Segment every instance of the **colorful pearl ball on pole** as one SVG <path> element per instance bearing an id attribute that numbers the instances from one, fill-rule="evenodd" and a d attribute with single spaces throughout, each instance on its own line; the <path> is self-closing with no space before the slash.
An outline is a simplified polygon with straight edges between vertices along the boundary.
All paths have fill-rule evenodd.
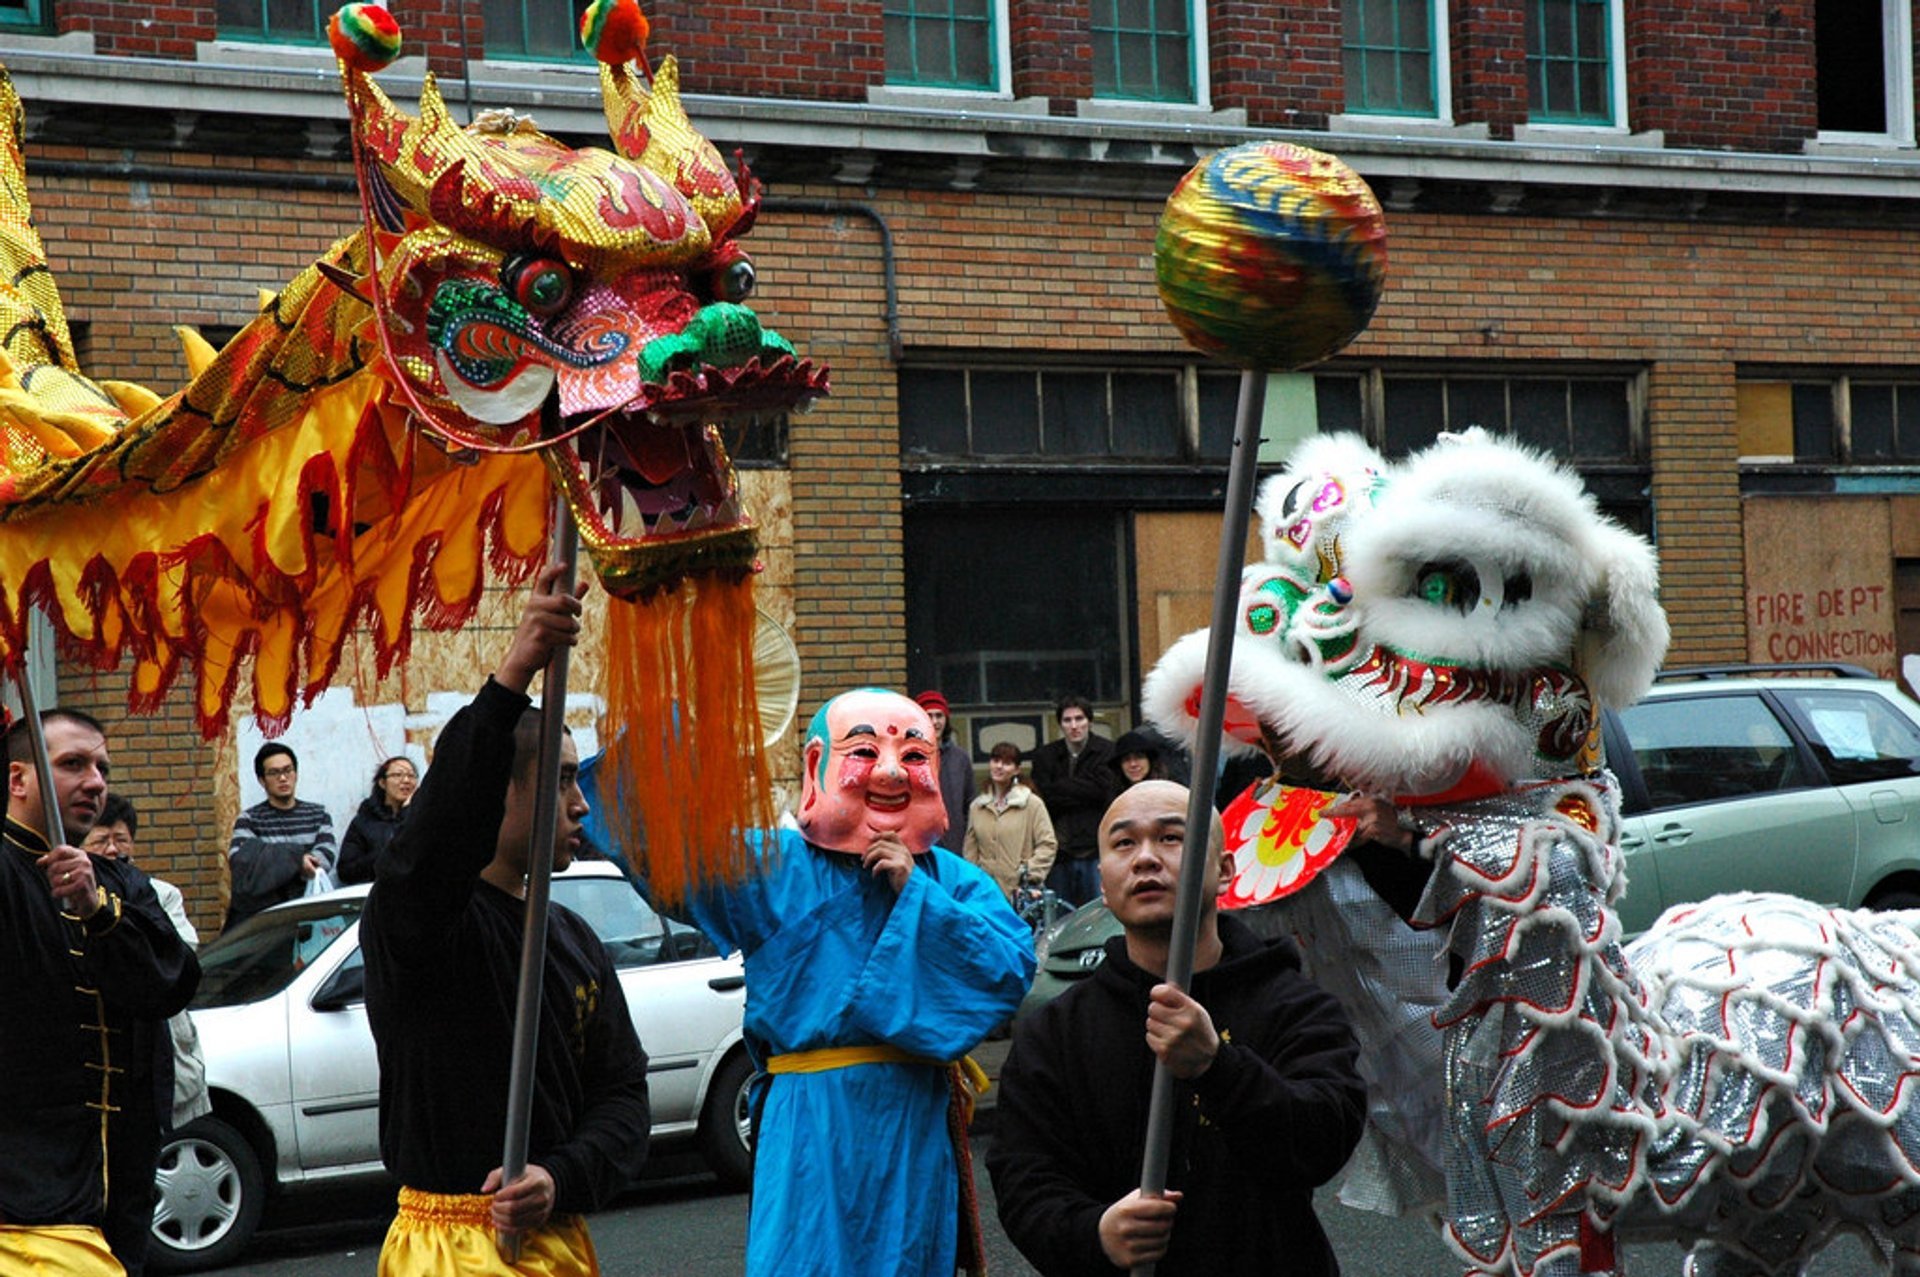
<path id="1" fill-rule="evenodd" d="M 1199 351 L 1243 367 L 1284 371 L 1309 366 L 1338 352 L 1366 327 L 1379 300 L 1386 272 L 1385 219 L 1376 197 L 1355 171 L 1334 156 L 1284 142 L 1255 142 L 1217 152 L 1187 172 L 1169 198 L 1156 236 L 1155 259 L 1159 293 L 1176 327 Z"/>

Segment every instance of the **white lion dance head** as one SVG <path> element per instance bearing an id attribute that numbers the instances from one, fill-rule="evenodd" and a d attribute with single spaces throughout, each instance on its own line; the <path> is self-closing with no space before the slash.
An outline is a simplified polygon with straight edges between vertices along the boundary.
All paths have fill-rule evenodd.
<path id="1" fill-rule="evenodd" d="M 1447 437 L 1401 464 L 1391 464 L 1354 435 L 1310 439 L 1259 494 L 1266 559 L 1244 570 L 1225 729 L 1232 748 L 1265 748 L 1289 779 L 1409 796 L 1486 793 L 1524 779 L 1581 774 L 1598 766 L 1598 704 L 1626 705 L 1643 693 L 1665 652 L 1669 628 L 1656 598 L 1657 567 L 1649 545 L 1602 515 L 1575 475 L 1520 446 L 1475 430 Z M 1143 694 L 1148 715 L 1162 727 L 1192 738 L 1208 637 L 1202 630 L 1177 641 L 1148 677 Z"/>

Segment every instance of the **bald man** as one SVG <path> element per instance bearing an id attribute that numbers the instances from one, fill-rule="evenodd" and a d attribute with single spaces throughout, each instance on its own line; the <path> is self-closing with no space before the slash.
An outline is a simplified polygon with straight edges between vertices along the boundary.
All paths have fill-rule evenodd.
<path id="1" fill-rule="evenodd" d="M 764 842 L 758 872 L 740 884 L 710 886 L 692 902 L 697 921 L 723 949 L 739 948 L 746 959 L 746 1044 L 764 1076 L 755 1086 L 755 1163 L 746 1270 L 750 1277 L 887 1273 L 896 1277 L 952 1277 L 958 1263 L 973 1264 L 956 1242 L 978 1240 L 964 1130 L 951 1125 L 958 1059 L 1015 1010 L 1035 969 L 1032 936 L 988 874 L 935 844 L 948 822 L 939 777 L 939 737 L 922 706 L 894 692 L 864 688 L 835 697 L 814 716 L 804 744 L 799 828 Z"/>
<path id="2" fill-rule="evenodd" d="M 1003 1070 L 989 1165 L 1004 1230 L 1044 1277 L 1101 1274 L 1151 1263 L 1160 1277 L 1287 1273 L 1292 1277 L 1332 1277 L 1339 1265 L 1312 1209 L 1312 1191 L 1339 1171 L 1362 1134 L 1366 1099 L 1353 1036 L 1339 1004 L 1304 978 L 1297 951 L 1288 940 L 1262 941 L 1238 920 L 1216 912 L 1218 883 L 1232 871 L 1218 816 L 1212 815 L 1190 994 L 1164 982 L 1184 848 L 1189 790 L 1170 781 L 1148 780 L 1129 788 L 1107 809 L 1098 828 L 1101 895 L 1123 928 L 1094 974 L 1019 1023 Z M 1166 1195 L 1149 1199 L 1138 1192 L 1151 1078 L 1157 1060 L 1175 1077 L 1174 1129 Z"/>

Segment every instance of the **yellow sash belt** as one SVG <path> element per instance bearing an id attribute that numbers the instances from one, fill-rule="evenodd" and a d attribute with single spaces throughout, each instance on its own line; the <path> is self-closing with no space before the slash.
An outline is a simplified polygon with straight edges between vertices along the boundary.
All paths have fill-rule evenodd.
<path id="1" fill-rule="evenodd" d="M 900 1063 L 924 1065 L 942 1069 L 953 1068 L 958 1070 L 960 1078 L 975 1095 L 984 1095 L 992 1083 L 984 1069 L 970 1054 L 957 1061 L 945 1061 L 908 1052 L 891 1044 L 879 1043 L 819 1048 L 770 1056 L 767 1062 L 767 1072 L 772 1075 L 823 1072 L 869 1063 Z M 966 1105 L 966 1115 L 971 1118 L 972 1099 L 969 1095 Z"/>

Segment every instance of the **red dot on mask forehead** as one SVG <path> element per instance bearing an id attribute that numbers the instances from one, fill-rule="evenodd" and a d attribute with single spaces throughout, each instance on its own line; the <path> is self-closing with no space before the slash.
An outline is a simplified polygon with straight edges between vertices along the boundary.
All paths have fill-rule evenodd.
<path id="1" fill-rule="evenodd" d="M 899 733 L 899 729 L 897 725 L 889 725 L 887 729 L 889 735 L 896 735 Z"/>

